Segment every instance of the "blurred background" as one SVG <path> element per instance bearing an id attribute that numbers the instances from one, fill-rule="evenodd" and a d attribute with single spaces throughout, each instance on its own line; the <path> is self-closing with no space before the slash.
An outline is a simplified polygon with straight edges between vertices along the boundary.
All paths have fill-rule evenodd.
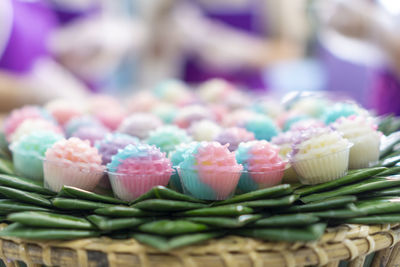
<path id="1" fill-rule="evenodd" d="M 400 26 L 400 1 L 391 0 L 207 0 L 0 0 L 0 112 L 25 104 L 41 104 L 56 98 L 80 99 L 92 93 L 110 94 L 122 98 L 140 90 L 153 90 L 160 82 L 173 78 L 180 79 L 193 86 L 212 78 L 222 78 L 245 90 L 281 95 L 294 91 L 326 91 L 338 97 L 354 99 L 367 108 L 374 108 L 379 113 L 400 113 Z"/>

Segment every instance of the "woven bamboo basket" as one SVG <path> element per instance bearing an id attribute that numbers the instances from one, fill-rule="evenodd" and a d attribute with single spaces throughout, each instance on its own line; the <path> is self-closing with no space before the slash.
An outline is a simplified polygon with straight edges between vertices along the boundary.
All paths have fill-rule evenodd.
<path id="1" fill-rule="evenodd" d="M 363 266 L 366 255 L 376 251 L 372 266 L 376 267 L 381 266 L 396 267 L 400 266 L 400 244 L 397 244 L 400 239 L 400 224 L 365 226 L 367 225 L 352 225 L 348 224 L 333 228 L 328 228 L 319 242 L 298 242 L 294 243 L 278 242 L 265 242 L 255 239 L 232 236 L 211 240 L 202 244 L 182 248 L 167 252 L 161 252 L 139 243 L 135 239 L 123 240 L 114 240 L 106 237 L 81 239 L 72 241 L 45 241 L 24 240 L 13 238 L 0 238 L 0 256 L 7 266 L 14 266 L 15 261 L 23 261 L 29 266 L 45 265 L 50 266 L 157 266 L 205 266 L 209 267 L 226 266 L 267 266 L 271 267 L 316 265 L 321 266 L 338 266 L 340 260 L 350 261 L 349 267 Z"/>

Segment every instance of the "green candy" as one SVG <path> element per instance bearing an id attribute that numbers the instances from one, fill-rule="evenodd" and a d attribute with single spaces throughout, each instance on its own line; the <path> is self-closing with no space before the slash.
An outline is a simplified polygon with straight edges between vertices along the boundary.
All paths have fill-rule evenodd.
<path id="1" fill-rule="evenodd" d="M 366 217 L 359 217 L 346 219 L 340 222 L 343 222 L 341 223 L 361 224 L 379 224 L 398 223 L 400 220 L 400 216 L 399 212 L 394 214 L 380 215 L 370 215 Z"/>
<path id="2" fill-rule="evenodd" d="M 109 206 L 111 207 L 99 208 L 94 210 L 95 213 L 101 215 L 112 217 L 147 217 L 161 215 L 164 213 L 158 213 L 145 211 L 135 208 L 131 207 L 119 206 Z"/>
<path id="3" fill-rule="evenodd" d="M 149 191 L 132 202 L 132 204 L 134 204 L 145 200 L 152 199 L 160 199 L 175 200 L 192 202 L 199 203 L 206 203 L 202 200 L 200 200 L 190 196 L 182 194 L 163 186 L 155 186 Z"/>
<path id="4" fill-rule="evenodd" d="M 321 200 L 337 196 L 358 194 L 366 192 L 400 185 L 400 176 L 390 176 L 388 177 L 383 177 L 371 178 L 356 184 L 350 184 L 334 190 L 320 193 L 313 194 L 300 198 L 305 203 Z"/>
<path id="5" fill-rule="evenodd" d="M 57 197 L 57 198 L 52 199 L 52 203 L 54 207 L 56 207 L 60 209 L 73 210 L 94 210 L 99 208 L 110 207 L 113 205 L 109 204 L 108 204 L 91 201 L 74 199 L 62 198 Z"/>
<path id="6" fill-rule="evenodd" d="M 301 196 L 309 195 L 309 194 L 318 192 L 325 191 L 345 185 L 357 182 L 373 176 L 383 172 L 388 169 L 384 167 L 375 167 L 373 168 L 369 168 L 358 170 L 348 174 L 347 175 L 335 180 L 320 184 L 311 186 L 307 186 L 299 189 L 294 192 Z"/>
<path id="7" fill-rule="evenodd" d="M 27 227 L 19 223 L 13 223 L 5 228 L 0 232 L 0 236 L 14 237 L 33 240 L 57 240 L 55 239 L 64 240 L 69 240 L 83 238 L 100 236 L 99 232 L 87 230 L 82 230 L 60 229 L 36 228 Z"/>
<path id="8" fill-rule="evenodd" d="M 358 198 L 354 196 L 337 196 L 339 197 L 334 197 L 322 200 L 322 201 L 311 202 L 307 204 L 292 206 L 282 211 L 285 213 L 292 212 L 301 212 L 314 211 L 318 211 L 341 207 L 345 206 L 347 204 L 355 202 Z"/>
<path id="9" fill-rule="evenodd" d="M 93 225 L 88 221 L 86 219 L 67 215 L 56 214 L 47 212 L 29 211 L 13 213 L 7 216 L 7 218 L 9 221 L 21 223 L 21 224 L 34 227 L 49 228 L 54 228 L 77 229 L 94 229 Z"/>
<path id="10" fill-rule="evenodd" d="M 36 206 L 30 204 L 22 203 L 13 200 L 5 199 L 0 199 L 0 213 L 3 214 L 8 214 L 13 212 L 26 211 L 52 211 L 50 210 L 42 207 Z"/>
<path id="11" fill-rule="evenodd" d="M 242 215 L 237 217 L 238 218 L 215 217 L 188 217 L 184 219 L 194 222 L 209 225 L 214 227 L 227 228 L 239 228 L 244 226 L 261 218 L 261 215 L 257 214 L 250 214 L 246 215 Z"/>
<path id="12" fill-rule="evenodd" d="M 69 186 L 63 186 L 61 190 L 58 194 L 59 197 L 75 198 L 80 199 L 88 200 L 92 201 L 96 201 L 104 203 L 119 204 L 126 204 L 126 202 L 115 198 L 98 194 L 94 193 L 81 189 Z"/>
<path id="13" fill-rule="evenodd" d="M 1 174 L 0 175 L 0 185 L 22 190 L 32 192 L 48 195 L 55 195 L 55 193 L 43 187 L 41 183 L 27 179 L 26 179 L 19 177 Z"/>
<path id="14" fill-rule="evenodd" d="M 10 160 L 4 158 L 0 158 L 0 173 L 11 175 L 15 175 L 15 172 L 13 164 Z"/>
<path id="15" fill-rule="evenodd" d="M 269 208 L 280 207 L 289 206 L 297 200 L 298 200 L 299 196 L 295 195 L 291 195 L 280 198 L 260 200 L 248 201 L 240 203 L 242 205 L 247 207 L 256 208 Z"/>
<path id="16" fill-rule="evenodd" d="M 86 218 L 95 225 L 101 230 L 106 231 L 112 231 L 124 229 L 132 229 L 139 225 L 144 223 L 148 221 L 147 219 L 139 218 L 108 218 L 103 216 L 95 215 L 91 215 Z"/>
<path id="17" fill-rule="evenodd" d="M 237 203 L 246 201 L 264 199 L 286 195 L 287 195 L 293 192 L 293 190 L 289 184 L 282 184 L 284 185 L 280 185 L 268 188 L 262 189 L 247 193 L 235 196 L 230 199 L 218 202 L 217 202 L 213 205 L 223 205 Z"/>
<path id="18" fill-rule="evenodd" d="M 238 216 L 247 214 L 251 214 L 254 210 L 251 208 L 240 205 L 236 205 L 232 204 L 232 205 L 221 206 L 196 209 L 183 212 L 176 214 L 178 216 Z"/>
<path id="19" fill-rule="evenodd" d="M 24 191 L 17 189 L 8 187 L 0 186 L 0 194 L 7 197 L 8 198 L 16 200 L 27 203 L 45 207 L 50 207 L 52 206 L 51 202 L 47 199 L 38 194 Z"/>
<path id="20" fill-rule="evenodd" d="M 137 203 L 132 206 L 133 207 L 140 209 L 152 211 L 180 211 L 194 209 L 202 208 L 207 206 L 207 205 L 199 203 L 195 203 L 182 201 L 171 200 L 159 199 L 148 199 L 150 200 L 145 200 L 141 202 Z"/>
<path id="21" fill-rule="evenodd" d="M 140 231 L 150 233 L 169 236 L 176 235 L 205 231 L 209 229 L 208 225 L 182 220 L 157 220 L 159 221 L 150 222 L 140 225 L 138 228 Z"/>
<path id="22" fill-rule="evenodd" d="M 237 230 L 236 233 L 240 235 L 271 241 L 285 241 L 289 242 L 302 241 L 314 241 L 319 239 L 323 234 L 326 228 L 326 223 L 318 223 L 303 227 L 299 227 L 293 228 L 289 227 L 269 228 L 251 229 Z"/>
<path id="23" fill-rule="evenodd" d="M 253 225 L 256 227 L 260 227 L 269 226 L 273 227 L 290 226 L 305 226 L 319 221 L 319 218 L 310 214 L 292 214 L 288 215 L 277 215 L 261 219 L 256 221 Z"/>

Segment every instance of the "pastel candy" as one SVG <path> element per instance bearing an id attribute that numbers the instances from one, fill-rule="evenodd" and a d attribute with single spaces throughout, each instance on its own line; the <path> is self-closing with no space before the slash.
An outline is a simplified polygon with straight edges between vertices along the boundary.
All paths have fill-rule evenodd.
<path id="1" fill-rule="evenodd" d="M 242 192 L 248 192 L 254 190 L 272 186 L 280 183 L 283 176 L 286 164 L 279 155 L 279 148 L 264 140 L 262 141 L 253 141 L 245 143 L 241 143 L 236 153 L 237 162 L 243 165 L 245 171 L 241 176 L 238 187 Z"/>
<path id="2" fill-rule="evenodd" d="M 111 159 L 113 155 L 117 154 L 119 149 L 124 149 L 127 145 L 131 144 L 135 144 L 139 143 L 139 139 L 135 137 L 129 135 L 118 133 L 114 133 L 112 134 L 110 133 L 105 136 L 105 138 L 101 140 L 96 142 L 95 146 L 98 150 L 99 152 L 102 156 L 102 164 L 105 165 L 111 162 Z"/>
<path id="3" fill-rule="evenodd" d="M 232 128 L 227 128 L 222 130 L 219 135 L 215 138 L 215 140 L 223 145 L 228 144 L 228 149 L 231 151 L 235 151 L 240 143 L 250 141 L 255 139 L 255 137 L 253 133 L 248 131 L 245 129 L 238 127 L 230 127 Z"/>
<path id="4" fill-rule="evenodd" d="M 135 145 L 129 145 L 119 151 L 116 155 L 112 156 L 112 160 L 107 166 L 109 171 L 110 181 L 115 195 L 124 200 L 129 201 L 134 199 L 145 193 L 155 186 L 160 185 L 167 186 L 173 171 L 170 160 L 156 147 L 145 144 L 137 144 Z"/>
<path id="5" fill-rule="evenodd" d="M 214 120 L 214 116 L 210 110 L 204 106 L 198 105 L 190 105 L 179 110 L 179 111 L 174 121 L 174 124 L 180 127 L 185 129 L 191 126 L 191 124 L 197 121 L 203 120 L 205 119 Z"/>
<path id="6" fill-rule="evenodd" d="M 83 103 L 64 99 L 57 99 L 49 102 L 45 107 L 48 112 L 53 116 L 60 125 L 64 125 L 66 123 L 71 119 L 75 117 L 82 116 L 84 113 L 84 107 Z"/>
<path id="7" fill-rule="evenodd" d="M 97 119 L 95 117 L 89 116 L 79 116 L 81 117 L 76 117 L 69 120 L 64 127 L 67 138 L 68 137 L 72 136 L 72 134 L 80 128 L 86 126 L 97 127 L 101 127 L 103 126 L 101 122 Z"/>
<path id="8" fill-rule="evenodd" d="M 76 187 L 87 190 L 93 190 L 99 182 L 104 173 L 104 168 L 101 164 L 101 157 L 96 148 L 90 146 L 89 141 L 84 141 L 73 137 L 67 140 L 64 139 L 57 142 L 50 148 L 46 151 L 44 165 L 44 172 L 45 186 L 50 189 L 57 192 L 61 189 L 63 185 L 67 185 Z"/>
<path id="9" fill-rule="evenodd" d="M 81 127 L 72 134 L 72 137 L 76 137 L 82 140 L 86 140 L 90 142 L 90 145 L 94 146 L 95 143 L 103 139 L 109 131 L 109 130 L 104 127 L 100 126 L 85 126 Z"/>
<path id="10" fill-rule="evenodd" d="M 265 140 L 269 141 L 273 137 L 277 135 L 278 133 L 278 129 L 276 125 L 269 117 L 262 115 L 258 115 L 251 118 L 244 123 L 244 127 L 249 131 L 254 133 L 256 139 L 261 140 Z"/>
<path id="11" fill-rule="evenodd" d="M 146 139 L 151 131 L 156 129 L 162 125 L 162 121 L 159 118 L 152 114 L 144 113 L 136 113 L 126 117 L 118 128 L 118 132 L 128 134 L 139 138 L 140 139 Z"/>
<path id="12" fill-rule="evenodd" d="M 176 146 L 182 143 L 187 143 L 192 140 L 185 131 L 175 126 L 162 126 L 151 132 L 150 133 L 148 138 L 147 143 L 151 145 L 155 145 L 157 147 L 162 151 L 168 153 L 174 150 Z"/>
<path id="13" fill-rule="evenodd" d="M 62 135 L 47 131 L 37 131 L 24 136 L 16 142 L 12 144 L 11 148 L 13 155 L 13 162 L 17 173 L 24 177 L 36 180 L 43 180 L 43 159 L 45 155 L 46 150 L 50 147 L 56 142 L 62 139 Z"/>
<path id="14" fill-rule="evenodd" d="M 39 107 L 35 106 L 24 106 L 24 107 L 17 109 L 13 110 L 10 114 L 10 115 L 5 118 L 3 125 L 3 129 L 5 134 L 8 141 L 10 141 L 10 139 L 11 135 L 22 122 L 27 119 L 34 119 L 41 118 L 53 121 L 54 120 L 50 114 L 45 110 Z"/>
<path id="15" fill-rule="evenodd" d="M 22 138 L 24 136 L 31 133 L 38 131 L 49 131 L 60 135 L 64 135 L 62 130 L 59 126 L 48 120 L 38 118 L 36 119 L 27 119 L 22 122 L 10 136 L 10 140 L 11 142 L 15 142 Z"/>
<path id="16" fill-rule="evenodd" d="M 225 199 L 231 195 L 234 191 L 238 182 L 240 176 L 240 172 L 243 167 L 236 162 L 235 155 L 227 149 L 227 145 L 224 146 L 217 142 L 203 142 L 198 144 L 196 148 L 190 153 L 184 154 L 184 159 L 179 166 L 179 170 L 184 189 L 196 197 L 204 199 Z M 207 187 L 197 185 L 200 182 Z M 210 187 L 215 192 L 211 195 Z"/>
<path id="17" fill-rule="evenodd" d="M 356 115 L 360 114 L 360 109 L 357 105 L 353 104 L 345 103 L 338 103 L 327 109 L 326 110 L 322 115 L 322 120 L 326 123 L 324 124 L 329 124 L 334 122 L 338 119 L 342 117 L 348 117 L 352 115 Z"/>
<path id="18" fill-rule="evenodd" d="M 195 148 L 197 147 L 198 143 L 196 142 L 192 142 L 190 143 L 184 143 L 177 146 L 175 150 L 170 153 L 170 159 L 172 164 L 175 171 L 172 175 L 169 184 L 171 187 L 179 192 L 183 192 L 183 190 L 182 186 L 178 172 L 178 166 L 184 159 L 184 155 L 187 153 L 192 153 Z"/>

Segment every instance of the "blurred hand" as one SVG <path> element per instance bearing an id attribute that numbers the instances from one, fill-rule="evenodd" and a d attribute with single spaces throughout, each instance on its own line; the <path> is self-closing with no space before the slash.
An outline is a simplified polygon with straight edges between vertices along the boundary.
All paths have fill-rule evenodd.
<path id="1" fill-rule="evenodd" d="M 333 29 L 347 36 L 362 39 L 367 38 L 370 33 L 370 24 L 373 20 L 374 10 L 374 5 L 366 0 L 354 0 L 350 1 L 320 1 L 317 5 L 317 12 L 321 22 L 325 26 Z"/>
<path id="2" fill-rule="evenodd" d="M 180 12 L 176 12 L 174 20 L 176 26 L 174 28 L 182 38 L 184 46 L 197 53 L 205 63 L 224 69 L 236 69 L 239 67 L 261 68 L 274 63 L 298 58 L 301 54 L 302 50 L 300 46 L 296 43 L 283 40 L 271 39 L 255 36 L 228 26 L 222 23 L 207 19 L 199 13 L 196 9 L 184 6 Z"/>
<path id="3" fill-rule="evenodd" d="M 50 43 L 50 48 L 60 62 L 73 72 L 78 75 L 87 79 L 98 79 L 103 77 L 113 71 L 121 61 L 130 51 L 139 49 L 143 45 L 145 38 L 145 32 L 143 27 L 140 23 L 112 17 L 100 16 L 90 17 L 76 21 L 61 29 L 54 34 Z"/>
<path id="4" fill-rule="evenodd" d="M 60 65 L 49 58 L 42 58 L 36 62 L 31 72 L 29 72 L 23 75 L 4 71 L 0 71 L 0 112 L 7 111 L 19 106 L 29 104 L 37 104 L 41 105 L 53 99 L 60 98 L 64 98 L 74 100 L 79 100 L 86 97 L 89 93 L 89 90 L 78 80 Z"/>

